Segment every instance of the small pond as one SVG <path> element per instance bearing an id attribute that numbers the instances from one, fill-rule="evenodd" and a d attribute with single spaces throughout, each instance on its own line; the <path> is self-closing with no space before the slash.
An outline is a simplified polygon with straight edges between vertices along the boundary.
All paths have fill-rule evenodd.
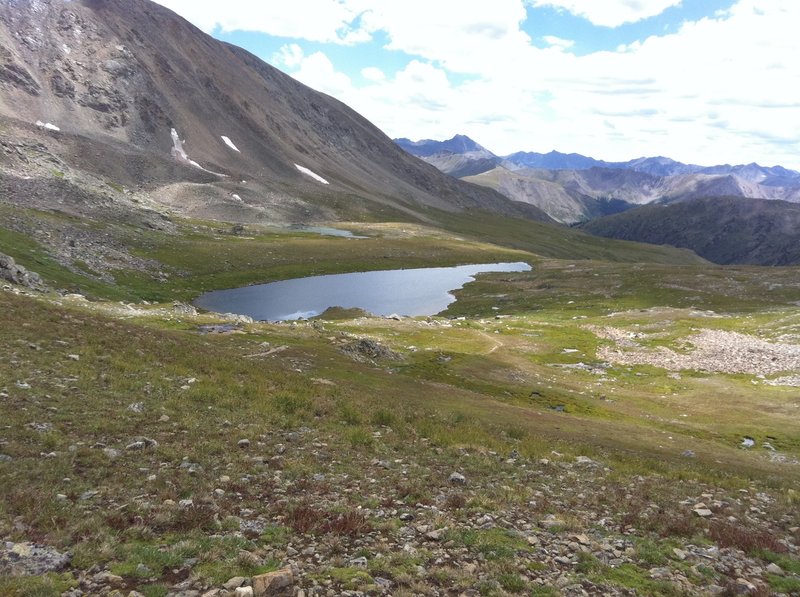
<path id="1" fill-rule="evenodd" d="M 313 317 L 320 314 L 330 307 L 359 308 L 377 315 L 395 314 L 409 316 L 437 314 L 456 299 L 451 292 L 473 280 L 476 274 L 491 272 L 513 272 L 530 271 L 531 267 L 527 263 L 517 262 L 444 267 L 373 271 L 308 277 L 206 293 L 194 301 L 197 306 L 211 311 L 247 315 L 257 320 L 293 320 Z"/>
<path id="2" fill-rule="evenodd" d="M 287 228 L 293 231 L 318 234 L 320 235 L 329 236 L 349 238 L 360 239 L 368 238 L 369 237 L 356 235 L 350 231 L 331 227 L 320 226 L 292 225 Z"/>

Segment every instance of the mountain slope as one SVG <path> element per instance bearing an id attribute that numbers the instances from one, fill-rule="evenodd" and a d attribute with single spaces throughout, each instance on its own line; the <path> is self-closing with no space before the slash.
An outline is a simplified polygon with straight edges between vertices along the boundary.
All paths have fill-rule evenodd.
<path id="1" fill-rule="evenodd" d="M 787 202 L 731 197 L 721 198 L 699 198 L 667 205 L 653 205 L 640 207 L 623 213 L 598 219 L 582 225 L 582 229 L 597 236 L 689 248 L 710 261 L 722 264 L 793 265 L 800 264 L 800 205 Z"/>
<path id="2" fill-rule="evenodd" d="M 576 188 L 571 189 L 557 180 L 548 179 L 547 175 L 552 171 L 540 171 L 538 177 L 530 171 L 511 171 L 501 166 L 474 176 L 466 176 L 464 180 L 494 189 L 514 200 L 533 204 L 542 209 L 557 221 L 570 224 L 617 212 L 632 207 L 626 201 L 593 197 Z"/>
<path id="3" fill-rule="evenodd" d="M 422 219 L 419 208 L 434 207 L 441 210 L 488 209 L 509 215 L 548 219 L 532 206 L 513 203 L 496 193 L 451 179 L 406 154 L 368 121 L 337 100 L 310 89 L 243 50 L 213 39 L 170 11 L 147 0 L 20 0 L 0 5 L 0 117 L 13 135 L 44 144 L 50 153 L 76 169 L 128 187 L 168 188 L 163 194 L 173 209 L 192 209 L 200 216 L 211 201 L 222 206 L 211 215 L 256 219 L 330 218 L 357 209 L 369 212 L 384 209 Z M 204 184 L 209 201 L 197 201 L 188 183 Z M 14 163 L 20 174 L 24 164 Z"/>

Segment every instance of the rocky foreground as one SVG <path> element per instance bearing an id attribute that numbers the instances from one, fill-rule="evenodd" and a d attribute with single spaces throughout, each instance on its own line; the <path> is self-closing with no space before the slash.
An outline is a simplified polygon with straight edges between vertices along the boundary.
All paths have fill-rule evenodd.
<path id="1" fill-rule="evenodd" d="M 619 441 L 605 432 L 582 444 L 575 429 L 597 434 L 605 422 L 632 416 L 624 410 L 598 412 L 593 420 L 582 419 L 576 405 L 528 417 L 539 408 L 504 402 L 501 390 L 480 399 L 433 376 L 424 383 L 412 374 L 458 363 L 464 353 L 439 354 L 401 371 L 398 353 L 371 339 L 333 332 L 333 324 L 244 325 L 197 315 L 191 307 L 97 303 L 7 287 L 0 301 L 0 595 L 208 597 L 378 595 L 800 595 L 800 516 L 794 459 L 773 459 L 772 444 L 793 454 L 794 434 L 758 437 L 740 448 L 715 446 L 698 422 L 689 432 L 668 420 L 638 444 Z M 528 351 L 550 329 L 543 326 L 532 336 L 511 336 L 453 327 L 453 322 L 392 322 L 382 338 L 412 331 L 415 344 L 427 341 L 418 329 L 446 330 L 462 343 L 479 339 L 480 363 L 519 344 Z M 736 357 L 756 368 L 795 358 L 794 349 L 743 334 L 693 334 L 693 348 L 706 347 L 708 368 L 724 362 L 720 343 L 733 337 L 744 342 Z M 611 337 L 620 356 L 664 355 L 643 332 L 620 324 L 589 330 Z M 586 365 L 560 362 L 544 371 L 570 371 L 552 384 L 564 384 Z M 789 389 L 764 405 L 764 410 L 795 404 Z M 663 462 L 646 450 L 659 442 L 669 443 Z M 649 378 L 637 371 L 635 390 L 641 395 Z M 466 389 L 480 386 L 454 368 Z M 766 387 L 757 376 L 742 387 Z M 722 378 L 702 377 L 705 389 Z M 552 342 L 559 359 L 565 344 Z"/>
<path id="2" fill-rule="evenodd" d="M 554 452 L 548 457 L 531 461 L 513 453 L 432 448 L 424 438 L 416 438 L 402 452 L 392 440 L 392 430 L 384 426 L 365 439 L 384 457 L 361 461 L 324 433 L 309 428 L 238 438 L 230 428 L 231 468 L 249 471 L 241 475 L 219 474 L 187 460 L 142 470 L 142 490 L 121 502 L 107 498 L 104 490 L 57 497 L 79 511 L 102 511 L 124 532 L 151 535 L 155 527 L 179 524 L 218 538 L 233 538 L 242 542 L 236 559 L 244 569 L 274 568 L 276 572 L 236 575 L 218 585 L 197 574 L 195 569 L 209 554 L 169 560 L 175 565 L 158 571 L 149 567 L 152 556 L 131 560 L 127 575 L 97 565 L 83 571 L 70 563 L 70 553 L 23 543 L 6 542 L 0 560 L 4 574 L 41 574 L 49 570 L 66 570 L 75 582 L 63 595 L 144 595 L 136 590 L 168 577 L 165 593 L 177 597 L 296 595 L 447 595 L 512 594 L 615 595 L 654 594 L 763 595 L 798 592 L 798 510 L 751 486 L 731 491 L 693 482 L 667 484 L 657 476 L 623 475 L 586 456 L 567 457 Z M 178 500 L 167 498 L 157 488 L 174 477 L 209 477 L 213 491 Z M 139 439 L 120 449 L 95 447 L 114 459 L 160 449 L 156 442 Z M 157 548 L 163 554 L 180 554 L 181 544 L 166 541 Z M 288 462 L 303 462 L 304 475 L 283 472 Z"/>

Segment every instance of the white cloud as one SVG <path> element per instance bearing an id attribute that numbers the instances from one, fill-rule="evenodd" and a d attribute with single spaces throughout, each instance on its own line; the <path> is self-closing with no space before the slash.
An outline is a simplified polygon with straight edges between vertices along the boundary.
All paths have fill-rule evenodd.
<path id="1" fill-rule="evenodd" d="M 575 45 L 575 41 L 561 38 L 556 36 L 548 35 L 542 37 L 543 39 L 548 45 L 565 50 L 570 48 Z"/>
<path id="2" fill-rule="evenodd" d="M 198 27 L 209 33 L 218 28 L 225 32 L 236 31 L 257 31 L 276 36 L 350 45 L 370 40 L 370 34 L 358 25 L 358 18 L 369 4 L 368 0 L 272 0 L 255 2 L 251 0 L 226 0 L 223 7 L 218 0 L 155 0 L 160 4 L 178 13 Z"/>
<path id="3" fill-rule="evenodd" d="M 304 52 L 298 44 L 288 44 L 281 47 L 279 51 L 273 56 L 272 60 L 278 64 L 293 69 L 300 66 L 304 57 Z"/>
<path id="4" fill-rule="evenodd" d="M 337 71 L 327 55 L 319 50 L 300 60 L 297 70 L 292 73 L 293 77 L 305 84 L 317 90 L 339 98 L 349 95 L 353 89 L 351 79 L 346 75 Z"/>
<path id="5" fill-rule="evenodd" d="M 681 0 L 530 0 L 531 5 L 538 7 L 552 7 L 566 11 L 572 14 L 586 19 L 595 25 L 609 27 L 617 27 L 626 23 L 634 23 L 660 14 L 668 8 L 681 4 Z"/>
<path id="6" fill-rule="evenodd" d="M 374 82 L 380 82 L 385 80 L 386 76 L 384 72 L 380 69 L 376 67 L 366 67 L 361 70 L 361 74 L 364 78 Z"/>
<path id="7" fill-rule="evenodd" d="M 461 0 L 405 0 L 401 2 L 393 1 L 373 2 L 373 6 L 361 16 L 361 25 L 369 31 L 384 31 L 390 40 L 386 49 L 399 51 L 428 60 L 438 62 L 448 70 L 461 73 L 479 73 L 491 69 L 504 69 L 509 57 L 529 46 L 531 38 L 519 28 L 528 15 L 522 0 L 493 0 L 491 6 L 478 2 L 465 2 Z M 494 60 L 499 52 L 506 52 L 506 58 L 498 63 Z"/>
<path id="8" fill-rule="evenodd" d="M 393 136 L 446 138 L 456 133 L 467 134 L 499 154 L 523 150 L 576 151 L 603 158 L 623 160 L 644 155 L 659 154 L 701 164 L 716 162 L 744 163 L 754 161 L 800 168 L 800 67 L 793 58 L 800 50 L 794 24 L 800 21 L 800 3 L 777 0 L 741 0 L 728 12 L 681 26 L 675 33 L 646 39 L 615 52 L 599 52 L 579 57 L 553 48 L 537 49 L 508 30 L 494 43 L 486 39 L 475 42 L 483 56 L 475 61 L 479 68 L 465 66 L 456 55 L 464 51 L 457 32 L 453 37 L 441 31 L 437 40 L 424 35 L 413 43 L 433 64 L 418 59 L 394 77 L 349 91 L 345 100 Z M 394 43 L 410 49 L 412 30 L 397 23 L 403 34 L 391 34 Z M 449 76 L 451 64 L 476 76 L 465 81 Z"/>
<path id="9" fill-rule="evenodd" d="M 578 56 L 566 51 L 569 41 L 548 37 L 549 47 L 537 48 L 522 29 L 526 16 L 524 0 L 497 0 L 490 5 L 452 0 L 398 2 L 341 0 L 350 12 L 345 17 L 329 19 L 325 29 L 341 43 L 347 38 L 341 23 L 352 33 L 385 40 L 396 64 L 399 51 L 410 56 L 396 73 L 387 67 L 380 52 L 353 48 L 349 66 L 362 75 L 356 83 L 322 51 L 307 56 L 298 44 L 285 45 L 276 58 L 281 66 L 302 82 L 339 98 L 394 137 L 445 138 L 463 132 L 499 154 L 523 150 L 575 151 L 614 161 L 655 153 L 694 163 L 757 161 L 800 169 L 800 64 L 793 58 L 800 54 L 796 25 L 800 20 L 800 2 L 781 0 L 739 0 L 731 9 L 618 49 Z M 615 19 L 641 17 L 676 2 L 624 1 L 573 3 L 576 10 L 601 4 Z M 298 37 L 311 39 L 318 25 L 309 25 L 309 32 L 298 31 Z"/>

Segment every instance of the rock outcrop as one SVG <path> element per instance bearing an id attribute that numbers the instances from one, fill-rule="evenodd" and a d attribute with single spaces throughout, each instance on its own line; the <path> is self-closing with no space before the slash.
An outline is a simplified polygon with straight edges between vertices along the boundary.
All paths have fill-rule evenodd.
<path id="1" fill-rule="evenodd" d="M 24 267 L 17 264 L 13 258 L 0 252 L 0 279 L 5 280 L 14 284 L 28 288 L 41 291 L 46 289 L 46 286 L 39 274 L 28 270 Z"/>

